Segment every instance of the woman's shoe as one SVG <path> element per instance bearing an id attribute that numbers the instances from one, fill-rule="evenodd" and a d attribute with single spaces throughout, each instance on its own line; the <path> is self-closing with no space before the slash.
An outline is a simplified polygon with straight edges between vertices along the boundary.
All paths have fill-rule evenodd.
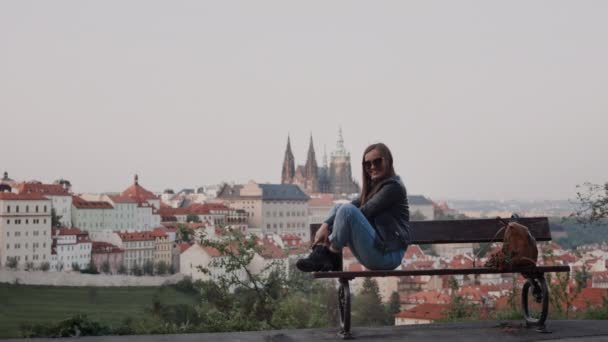
<path id="1" fill-rule="evenodd" d="M 331 252 L 328 247 L 321 245 L 313 246 L 313 250 L 306 258 L 300 259 L 296 262 L 296 267 L 303 272 L 316 272 L 337 271 L 341 271 L 342 267 L 342 261 L 341 254 Z"/>

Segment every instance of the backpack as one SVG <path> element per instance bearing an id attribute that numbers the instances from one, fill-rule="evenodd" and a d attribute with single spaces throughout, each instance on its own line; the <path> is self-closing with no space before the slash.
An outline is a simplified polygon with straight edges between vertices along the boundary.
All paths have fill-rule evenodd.
<path id="1" fill-rule="evenodd" d="M 503 246 L 501 250 L 491 255 L 484 265 L 486 267 L 496 268 L 501 271 L 507 271 L 519 267 L 532 267 L 536 266 L 538 254 L 538 249 L 534 237 L 530 234 L 529 229 L 525 226 L 515 222 L 510 222 L 500 230 L 505 230 L 504 235 Z"/>

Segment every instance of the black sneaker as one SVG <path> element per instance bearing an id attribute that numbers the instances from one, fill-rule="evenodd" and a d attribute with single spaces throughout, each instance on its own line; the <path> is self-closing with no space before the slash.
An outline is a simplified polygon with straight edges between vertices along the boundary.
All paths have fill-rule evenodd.
<path id="1" fill-rule="evenodd" d="M 338 271 L 342 271 L 342 259 L 341 254 L 331 252 L 326 246 L 316 245 L 311 253 L 306 258 L 300 259 L 296 262 L 296 267 L 303 272 L 317 272 Z"/>

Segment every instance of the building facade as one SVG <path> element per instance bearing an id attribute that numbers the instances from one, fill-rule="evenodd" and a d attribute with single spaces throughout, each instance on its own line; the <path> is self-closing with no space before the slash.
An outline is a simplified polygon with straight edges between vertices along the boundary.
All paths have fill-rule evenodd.
<path id="1" fill-rule="evenodd" d="M 56 271 L 70 271 L 77 265 L 78 269 L 87 269 L 90 265 L 91 259 L 92 243 L 87 233 L 77 228 L 54 228 L 52 231 L 52 254 L 51 258 L 50 269 Z"/>
<path id="2" fill-rule="evenodd" d="M 88 232 L 95 232 L 114 229 L 116 225 L 115 220 L 115 212 L 114 208 L 110 203 L 103 201 L 88 201 L 75 195 L 72 200 L 72 225 Z"/>
<path id="3" fill-rule="evenodd" d="M 22 268 L 31 266 L 40 267 L 44 262 L 50 265 L 51 257 L 51 200 L 37 193 L 19 194 L 5 192 L 0 194 L 0 266 L 5 267 L 9 264 L 16 263 L 15 267 Z"/>
<path id="4" fill-rule="evenodd" d="M 243 210 L 248 214 L 248 227 L 253 228 L 259 228 L 263 234 L 293 234 L 304 238 L 309 236 L 308 221 L 308 202 L 309 198 L 298 186 L 291 184 L 258 184 L 252 181 L 244 185 L 231 185 L 225 184 L 218 193 L 218 198 L 231 208 Z"/>
<path id="5" fill-rule="evenodd" d="M 17 193 L 24 194 L 36 193 L 42 195 L 51 200 L 51 206 L 59 220 L 60 226 L 63 227 L 71 227 L 72 222 L 71 221 L 72 217 L 71 213 L 72 205 L 72 196 L 64 186 L 60 184 L 45 184 L 38 182 L 26 182 L 16 185 Z"/>

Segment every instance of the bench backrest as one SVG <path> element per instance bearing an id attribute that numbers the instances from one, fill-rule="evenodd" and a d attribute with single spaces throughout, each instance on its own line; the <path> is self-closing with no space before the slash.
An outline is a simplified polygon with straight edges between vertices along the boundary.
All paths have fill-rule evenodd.
<path id="1" fill-rule="evenodd" d="M 500 234 L 496 235 L 503 225 L 498 219 L 468 219 L 464 220 L 428 221 L 413 221 L 409 223 L 411 228 L 412 240 L 412 244 L 436 244 L 459 243 L 500 242 L 503 241 L 504 229 Z M 549 223 L 547 217 L 534 217 L 530 218 L 518 218 L 517 222 L 528 227 L 533 237 L 538 241 L 551 241 L 551 235 Z M 320 224 L 311 224 L 311 239 L 313 238 L 316 231 L 320 226 Z"/>

